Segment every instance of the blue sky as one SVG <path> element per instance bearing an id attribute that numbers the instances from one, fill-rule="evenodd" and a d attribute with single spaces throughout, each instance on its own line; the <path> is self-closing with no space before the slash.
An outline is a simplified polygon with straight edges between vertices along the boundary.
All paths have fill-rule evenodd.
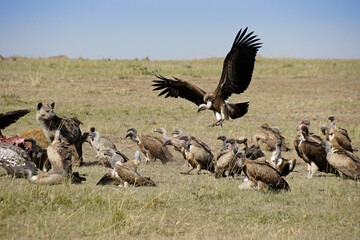
<path id="1" fill-rule="evenodd" d="M 259 54 L 265 57 L 326 58 L 360 58 L 360 1 L 356 0 L 304 0 L 300 1 L 280 0 L 257 0 L 249 1 L 235 0 L 207 1 L 185 0 L 178 1 L 162 0 L 44 0 L 0 0 L 0 54 L 4 56 L 18 55 L 28 57 L 45 57 L 63 54 L 73 58 L 82 57 L 92 59 L 104 58 L 119 59 L 149 58 L 155 60 L 184 59 L 215 57 L 224 57 L 228 52 L 239 29 L 247 26 L 258 35 L 263 43 L 263 47 L 259 50 Z"/>

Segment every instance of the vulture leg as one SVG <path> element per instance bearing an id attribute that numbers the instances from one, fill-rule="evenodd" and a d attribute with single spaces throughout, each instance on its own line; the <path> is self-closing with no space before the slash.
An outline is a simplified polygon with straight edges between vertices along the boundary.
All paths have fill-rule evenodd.
<path id="1" fill-rule="evenodd" d="M 180 174 L 189 175 L 191 171 L 195 169 L 196 168 L 193 168 L 188 171 L 186 172 L 180 172 Z"/>
<path id="2" fill-rule="evenodd" d="M 201 166 L 199 165 L 197 165 L 197 174 L 200 175 L 201 171 Z"/>
<path id="3" fill-rule="evenodd" d="M 317 165 L 313 162 L 311 162 L 311 174 L 310 178 L 312 178 L 314 173 L 316 173 L 318 170 L 319 169 Z"/>
<path id="4" fill-rule="evenodd" d="M 224 121 L 225 121 L 225 119 L 222 119 L 218 120 L 218 121 L 214 123 L 209 125 L 209 127 L 222 126 Z"/>
<path id="5" fill-rule="evenodd" d="M 146 152 L 146 154 L 144 154 L 147 165 L 150 161 L 149 154 L 149 152 Z"/>

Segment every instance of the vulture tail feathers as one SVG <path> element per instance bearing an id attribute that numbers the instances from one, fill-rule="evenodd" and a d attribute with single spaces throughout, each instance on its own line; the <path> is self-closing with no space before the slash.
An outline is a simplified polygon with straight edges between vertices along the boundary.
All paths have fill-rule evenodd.
<path id="1" fill-rule="evenodd" d="M 232 109 L 230 117 L 233 119 L 239 118 L 243 116 L 248 112 L 249 102 L 245 102 L 241 103 L 233 104 L 231 105 Z"/>

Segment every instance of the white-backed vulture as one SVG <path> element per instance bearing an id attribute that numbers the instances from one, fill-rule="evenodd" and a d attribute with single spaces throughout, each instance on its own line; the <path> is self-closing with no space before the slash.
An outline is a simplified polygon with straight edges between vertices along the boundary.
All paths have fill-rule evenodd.
<path id="1" fill-rule="evenodd" d="M 27 172 L 24 170 L 29 169 L 36 174 L 38 170 L 35 164 L 35 163 L 32 162 L 30 157 L 26 151 L 17 146 L 3 142 L 0 141 L 0 166 L 4 168 L 9 176 L 11 176 L 19 178 L 23 177 L 27 177 Z"/>
<path id="2" fill-rule="evenodd" d="M 179 139 L 185 141 L 184 144 L 185 159 L 186 159 L 192 168 L 187 172 L 180 172 L 183 174 L 189 174 L 193 169 L 197 169 L 197 174 L 200 174 L 201 170 L 204 169 L 209 171 L 213 174 L 215 170 L 214 161 L 214 157 L 209 147 L 203 142 L 199 140 L 197 140 L 197 144 L 193 144 L 192 145 L 191 140 L 195 140 L 195 138 L 188 136 L 183 136 Z"/>
<path id="3" fill-rule="evenodd" d="M 182 149 L 181 151 L 182 145 L 182 141 L 179 140 L 179 139 L 181 135 L 177 135 L 182 133 L 180 131 L 173 134 L 172 135 L 171 137 L 167 135 L 167 132 L 165 128 L 157 128 L 153 130 L 156 132 L 161 133 L 164 139 L 163 146 L 171 145 L 175 148 L 173 149 L 181 153 L 182 153 Z"/>
<path id="4" fill-rule="evenodd" d="M 113 168 L 108 171 L 100 180 L 96 185 L 104 185 L 118 183 L 124 183 L 124 186 L 127 186 L 129 184 L 136 186 L 156 186 L 155 182 L 150 179 L 149 177 L 145 177 L 139 174 L 136 169 L 140 162 L 140 151 L 135 151 L 135 159 L 124 163 L 120 161 L 111 161 Z M 108 152 L 113 156 L 114 153 L 112 149 Z M 134 170 L 134 166 L 136 167 Z"/>
<path id="5" fill-rule="evenodd" d="M 59 130 L 55 131 L 54 139 L 47 149 L 48 158 L 51 163 L 52 167 L 52 171 L 45 173 L 40 173 L 34 176 L 34 173 L 28 170 L 28 178 L 29 182 L 37 184 L 45 184 L 49 185 L 62 183 L 69 179 L 70 179 L 72 184 L 79 184 L 87 179 L 80 176 L 78 172 L 72 172 L 72 150 L 69 144 L 66 139 L 62 138 Z"/>
<path id="6" fill-rule="evenodd" d="M 329 141 L 325 141 L 324 143 L 327 154 L 326 158 L 330 165 L 332 166 L 339 172 L 340 176 L 357 180 L 360 180 L 360 157 L 356 156 L 354 153 L 347 151 L 343 149 L 334 148 Z"/>
<path id="7" fill-rule="evenodd" d="M 258 143 L 258 142 L 251 143 L 249 147 L 248 140 L 246 137 L 242 136 L 237 139 L 237 143 L 239 144 L 243 143 L 245 146 L 246 147 L 242 150 L 245 152 L 245 158 L 253 160 L 264 157 L 265 155 L 262 151 Z"/>
<path id="8" fill-rule="evenodd" d="M 106 152 L 112 149 L 116 152 L 117 156 L 117 158 L 123 162 L 125 162 L 129 160 L 127 156 L 119 151 L 120 150 L 117 150 L 116 146 L 109 138 L 104 136 L 97 131 L 96 132 L 94 127 L 92 127 L 89 132 L 85 132 L 83 135 L 84 141 L 85 141 L 89 142 L 92 147 L 97 151 L 97 157 L 104 166 L 110 168 L 111 166 L 109 162 L 109 156 L 103 154 Z"/>
<path id="9" fill-rule="evenodd" d="M 137 144 L 140 150 L 145 156 L 145 158 L 147 162 L 152 161 L 156 161 L 154 160 L 158 159 L 163 163 L 161 164 L 165 164 L 168 162 L 173 162 L 175 161 L 172 154 L 166 146 L 163 146 L 163 141 L 162 141 L 158 138 L 154 136 L 146 134 L 137 134 L 137 130 L 134 128 L 132 128 L 127 131 L 126 138 L 130 136 L 131 140 Z"/>
<path id="10" fill-rule="evenodd" d="M 166 94 L 164 98 L 171 97 L 177 98 L 180 97 L 190 101 L 198 105 L 198 112 L 205 110 L 211 110 L 215 113 L 217 120 L 212 126 L 221 126 L 225 120 L 240 118 L 246 114 L 248 110 L 249 102 L 233 104 L 226 100 L 233 94 L 241 94 L 247 89 L 250 83 L 255 63 L 256 54 L 261 45 L 256 35 L 252 35 L 253 31 L 247 34 L 247 27 L 244 31 L 240 30 L 237 35 L 230 51 L 227 55 L 224 61 L 222 74 L 218 85 L 213 93 L 208 93 L 191 83 L 179 79 L 175 77 L 172 79 L 168 79 L 160 75 L 155 75 L 158 79 L 153 81 L 154 90 L 161 90 L 159 96 Z"/>
<path id="11" fill-rule="evenodd" d="M 222 144 L 221 151 L 229 149 L 229 147 L 232 145 L 230 144 L 229 146 L 228 142 L 228 138 L 225 136 L 218 136 L 217 140 L 221 140 L 222 142 Z"/>
<path id="12" fill-rule="evenodd" d="M 313 174 L 319 171 L 327 173 L 332 173 L 337 174 L 336 170 L 332 168 L 329 164 L 326 159 L 326 153 L 325 149 L 322 145 L 317 142 L 313 141 L 309 136 L 309 132 L 308 127 L 304 124 L 300 124 L 299 129 L 301 134 L 300 137 L 300 141 L 298 145 L 299 155 L 307 163 L 308 167 L 308 178 L 312 178 Z"/>
<path id="13" fill-rule="evenodd" d="M 266 150 L 270 151 L 274 151 L 276 148 L 276 141 L 281 140 L 283 144 L 282 145 L 282 151 L 286 151 L 290 150 L 287 146 L 285 140 L 285 139 L 281 134 L 279 128 L 275 127 L 270 127 L 269 124 L 265 123 L 256 129 L 252 136 L 252 141 L 256 143 L 260 141 L 264 143 L 266 147 Z"/>
<path id="14" fill-rule="evenodd" d="M 226 142 L 231 144 L 231 147 L 228 149 L 222 149 L 222 151 L 218 154 L 216 159 L 215 174 L 215 178 L 226 177 L 225 173 L 228 171 L 228 176 L 234 176 L 235 172 L 237 172 L 238 168 L 236 161 L 235 156 L 238 151 L 237 143 L 235 139 L 226 139 Z M 223 143 L 225 142 L 224 140 Z"/>
<path id="15" fill-rule="evenodd" d="M 278 140 L 277 142 L 276 149 L 272 154 L 271 158 L 270 159 L 269 164 L 278 171 L 281 175 L 282 176 L 286 176 L 291 172 L 292 172 L 295 167 L 296 163 L 296 159 L 294 158 L 289 160 L 282 157 L 281 154 L 281 147 L 282 143 L 281 140 Z"/>
<path id="16" fill-rule="evenodd" d="M 264 191 L 273 190 L 279 190 L 290 191 L 290 188 L 288 184 L 285 180 L 277 170 L 266 163 L 259 162 L 255 160 L 246 159 L 242 153 L 239 153 L 240 155 L 237 163 L 244 173 L 249 180 L 253 182 L 258 190 L 266 190 Z"/>
<path id="17" fill-rule="evenodd" d="M 330 126 L 329 128 L 325 128 L 325 130 L 324 130 L 328 135 L 328 139 L 331 143 L 333 147 L 340 148 L 341 148 L 347 151 L 353 152 L 351 141 L 350 137 L 348 135 L 347 130 L 344 129 L 337 126 L 335 121 L 335 117 L 333 116 L 329 117 L 330 122 L 331 120 Z"/>
<path id="18" fill-rule="evenodd" d="M 346 129 L 342 128 L 337 126 L 335 117 L 334 116 L 330 116 L 328 119 L 330 120 L 330 128 L 333 128 L 339 132 L 347 138 L 348 138 L 348 139 L 351 143 L 350 137 L 349 139 L 348 133 Z"/>
<path id="19" fill-rule="evenodd" d="M 1 130 L 5 129 L 8 126 L 14 123 L 20 118 L 24 116 L 30 112 L 30 110 L 26 109 L 22 110 L 20 110 L 12 111 L 8 112 L 0 113 L 0 136 L 2 136 L 2 134 Z"/>

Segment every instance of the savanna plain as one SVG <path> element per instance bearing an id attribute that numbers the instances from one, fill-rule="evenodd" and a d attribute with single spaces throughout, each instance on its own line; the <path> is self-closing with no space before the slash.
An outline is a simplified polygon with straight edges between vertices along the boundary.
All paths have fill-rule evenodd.
<path id="1" fill-rule="evenodd" d="M 153 132 L 154 128 L 166 128 L 168 132 L 181 128 L 185 134 L 197 136 L 209 145 L 216 156 L 222 144 L 216 138 L 221 135 L 232 137 L 245 136 L 249 138 L 256 127 L 264 123 L 278 127 L 292 150 L 282 154 L 287 158 L 295 157 L 298 163 L 294 171 L 285 178 L 291 188 L 291 192 L 269 193 L 238 189 L 244 176 L 217 179 L 206 171 L 199 175 L 194 172 L 187 176 L 179 173 L 188 169 L 180 154 L 171 149 L 178 162 L 162 165 L 159 161 L 146 164 L 144 160 L 137 171 L 150 177 L 157 183 L 157 187 L 138 187 L 96 186 L 97 181 L 108 171 L 98 163 L 95 152 L 86 142 L 83 147 L 85 166 L 73 170 L 87 175 L 87 180 L 80 185 L 63 184 L 52 186 L 38 186 L 21 179 L 7 178 L 5 170 L 0 170 L 0 239 L 360 239 L 360 186 L 358 182 L 339 178 L 329 174 L 317 173 L 312 179 L 308 179 L 306 165 L 297 155 L 293 146 L 297 126 L 303 118 L 311 121 L 310 131 L 320 135 L 320 125 L 329 123 L 327 118 L 332 115 L 336 116 L 338 125 L 348 130 L 354 149 L 360 149 L 360 60 L 356 60 L 264 58 L 257 56 L 252 82 L 244 94 L 232 96 L 229 100 L 235 102 L 250 101 L 249 112 L 242 118 L 225 122 L 224 126 L 212 128 L 207 126 L 215 121 L 215 116 L 209 111 L 198 113 L 195 105 L 183 99 L 167 99 L 158 96 L 151 86 L 155 72 L 167 77 L 173 76 L 190 81 L 208 92 L 216 88 L 221 73 L 223 58 L 175 61 L 131 60 L 97 60 L 58 58 L 18 58 L 13 62 L 6 61 L 0 62 L 0 112 L 29 108 L 33 111 L 3 131 L 6 136 L 20 135 L 27 130 L 41 128 L 35 117 L 37 102 L 56 102 L 55 111 L 59 116 L 76 117 L 82 121 L 81 129 L 84 133 L 92 127 L 114 141 L 120 151 L 132 158 L 137 147 L 131 140 L 125 138 L 127 129 L 134 127 L 141 133 L 158 134 Z M 264 152 L 269 157 L 271 152 Z"/>

